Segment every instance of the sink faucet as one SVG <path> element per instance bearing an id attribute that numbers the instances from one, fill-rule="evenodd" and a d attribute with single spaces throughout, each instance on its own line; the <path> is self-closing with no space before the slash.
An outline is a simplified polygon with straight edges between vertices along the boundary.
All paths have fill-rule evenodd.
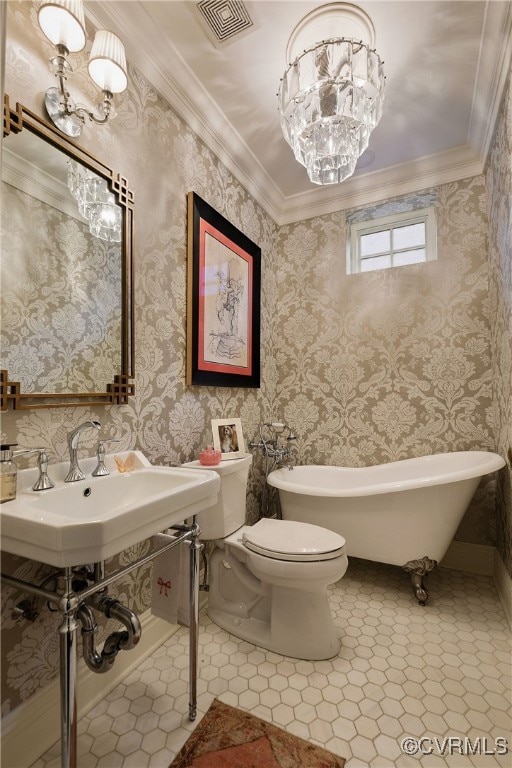
<path id="1" fill-rule="evenodd" d="M 79 467 L 77 455 L 78 445 L 80 434 L 87 428 L 92 427 L 99 430 L 101 426 L 100 422 L 95 420 L 90 420 L 81 424 L 68 434 L 68 444 L 70 459 L 70 466 L 69 471 L 65 479 L 65 482 L 73 482 L 81 480 L 85 478 L 85 475 Z"/>

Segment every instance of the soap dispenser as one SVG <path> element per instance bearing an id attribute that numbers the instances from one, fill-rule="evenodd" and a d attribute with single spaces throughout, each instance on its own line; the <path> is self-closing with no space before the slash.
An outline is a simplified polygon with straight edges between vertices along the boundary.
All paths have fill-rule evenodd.
<path id="1" fill-rule="evenodd" d="M 13 460 L 13 453 L 12 448 L 18 444 L 0 444 L 0 503 L 2 503 L 16 499 L 17 483 L 17 466 Z"/>

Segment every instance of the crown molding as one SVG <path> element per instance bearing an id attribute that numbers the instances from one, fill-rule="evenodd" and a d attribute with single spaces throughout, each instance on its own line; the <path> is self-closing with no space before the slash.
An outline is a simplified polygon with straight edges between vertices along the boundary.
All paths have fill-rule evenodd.
<path id="1" fill-rule="evenodd" d="M 505 2 L 495 2 L 495 0 L 487 0 L 483 31 L 481 41 L 478 66 L 467 137 L 468 144 L 474 148 L 485 165 L 492 140 L 504 90 L 511 67 L 512 59 L 512 0 Z M 488 53 L 489 50 L 496 52 L 491 57 Z"/>
<path id="2" fill-rule="evenodd" d="M 456 148 L 376 171 L 359 175 L 346 180 L 343 184 L 319 189 L 289 197 L 285 200 L 277 223 L 281 225 L 350 208 L 372 203 L 481 174 L 483 170 L 483 162 L 468 144 Z"/>
<path id="3" fill-rule="evenodd" d="M 76 202 L 72 200 L 67 186 L 57 179 L 29 162 L 6 147 L 3 147 L 1 178 L 4 182 L 68 216 L 78 220 L 82 223 L 88 223 L 79 213 Z"/>
<path id="4" fill-rule="evenodd" d="M 168 44 L 164 52 L 154 48 L 154 41 L 159 37 L 159 30 L 147 14 L 141 1 L 135 0 L 129 3 L 129 13 L 121 17 L 109 3 L 94 3 L 87 10 L 87 16 L 96 27 L 106 27 L 115 31 L 123 41 L 129 61 L 169 103 L 178 114 L 218 158 L 271 217 L 274 221 L 278 220 L 283 201 L 283 196 L 276 184 L 256 158 L 240 135 L 227 120 L 218 106 L 172 44 Z"/>
<path id="5" fill-rule="evenodd" d="M 512 0 L 501 2 L 488 0 L 467 143 L 463 146 L 377 171 L 358 174 L 339 185 L 312 189 L 296 195 L 285 196 L 231 124 L 172 44 L 163 51 L 153 45 L 160 32 L 139 0 L 133 0 L 126 15 L 116 14 L 116 3 L 93 3 L 87 9 L 87 15 L 95 26 L 104 26 L 117 32 L 125 44 L 129 62 L 143 75 L 236 178 L 254 199 L 279 226 L 403 194 L 465 178 L 482 173 L 491 141 L 511 58 Z M 486 55 L 486 50 L 498 51 L 494 57 Z M 480 106 L 483 93 L 486 98 L 484 108 Z"/>

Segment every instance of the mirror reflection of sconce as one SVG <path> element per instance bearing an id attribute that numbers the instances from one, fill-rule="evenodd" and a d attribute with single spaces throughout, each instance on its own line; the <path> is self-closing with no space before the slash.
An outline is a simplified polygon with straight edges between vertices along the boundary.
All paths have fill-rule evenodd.
<path id="1" fill-rule="evenodd" d="M 79 212 L 89 223 L 89 231 L 93 236 L 108 242 L 121 242 L 122 236 L 122 209 L 118 206 L 114 195 L 109 191 L 106 180 L 101 178 L 90 169 L 72 159 L 68 159 L 68 188 L 77 202 Z"/>
<path id="2" fill-rule="evenodd" d="M 46 91 L 45 104 L 49 116 L 55 125 L 68 136 L 75 137 L 80 136 L 86 117 L 98 124 L 105 124 L 111 115 L 113 94 L 123 92 L 127 86 L 127 70 L 124 46 L 116 35 L 106 30 L 97 30 L 90 54 L 88 68 L 90 77 L 103 93 L 103 101 L 98 105 L 96 114 L 84 107 L 74 103 L 66 87 L 67 76 L 73 71 L 68 58 L 70 52 L 80 52 L 86 45 L 85 21 L 82 0 L 42 0 L 38 13 L 38 22 L 44 34 L 56 48 L 56 53 L 50 60 L 51 68 L 58 80 L 59 86 L 50 88 Z"/>

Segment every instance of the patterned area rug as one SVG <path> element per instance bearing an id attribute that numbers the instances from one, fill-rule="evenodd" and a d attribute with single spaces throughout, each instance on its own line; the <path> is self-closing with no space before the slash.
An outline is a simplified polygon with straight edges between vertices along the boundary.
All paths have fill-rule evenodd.
<path id="1" fill-rule="evenodd" d="M 214 699 L 211 706 L 168 768 L 343 768 L 346 760 L 316 746 L 254 716 Z"/>

